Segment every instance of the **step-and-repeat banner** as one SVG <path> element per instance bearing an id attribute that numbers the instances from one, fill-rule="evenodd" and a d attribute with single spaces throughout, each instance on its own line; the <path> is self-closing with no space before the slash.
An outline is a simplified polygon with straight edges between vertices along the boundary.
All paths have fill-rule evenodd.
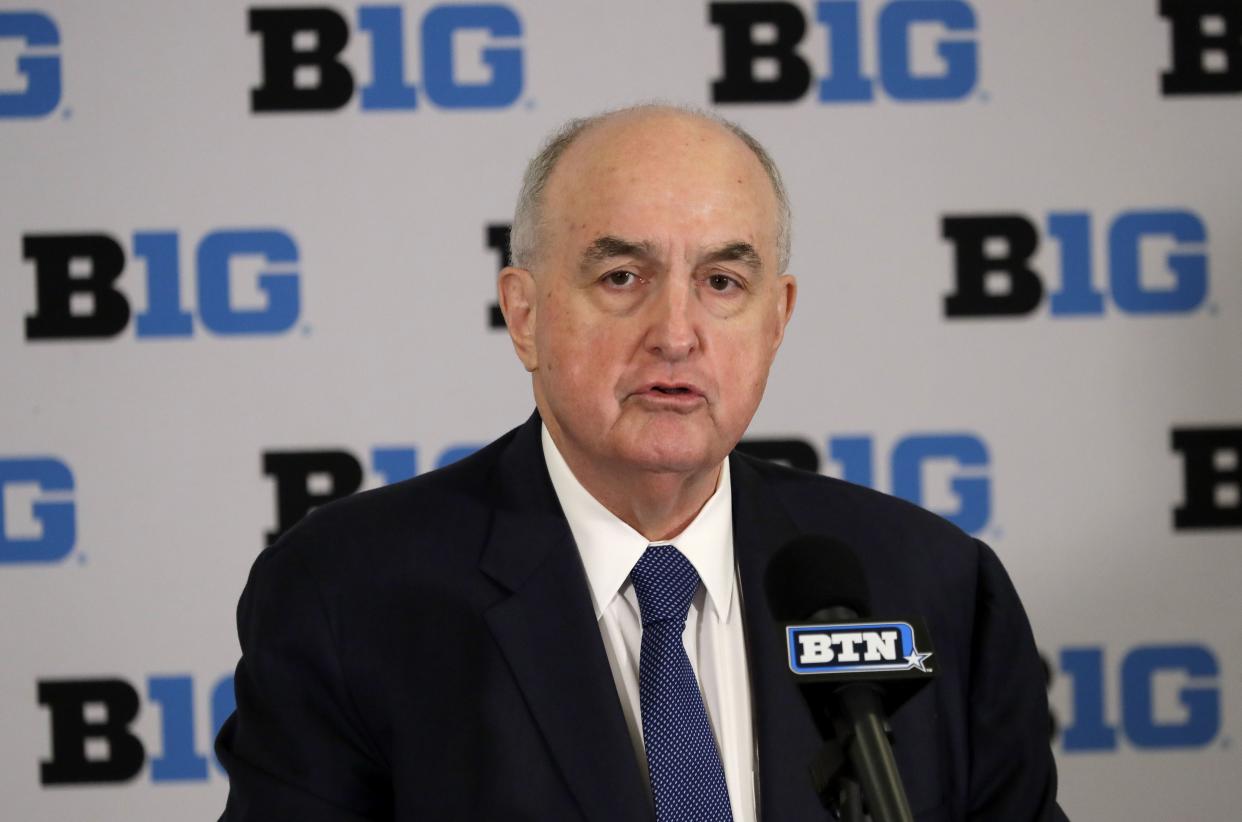
<path id="1" fill-rule="evenodd" d="M 1063 806 L 1078 820 L 1234 819 L 1242 753 L 1242 3 L 1237 0 L 831 0 L 788 2 L 602 2 L 199 3 L 26 1 L 0 5 L 0 629 L 0 815 L 7 821 L 215 819 L 228 789 L 210 743 L 233 704 L 234 606 L 252 560 L 273 537 L 323 501 L 445 465 L 521 422 L 532 408 L 528 378 L 513 355 L 493 295 L 521 170 L 544 136 L 564 119 L 650 98 L 705 106 L 745 125 L 771 149 L 789 180 L 801 300 L 748 443 L 773 458 L 876 487 L 933 509 L 996 547 L 1025 598 L 1047 666 Z"/>

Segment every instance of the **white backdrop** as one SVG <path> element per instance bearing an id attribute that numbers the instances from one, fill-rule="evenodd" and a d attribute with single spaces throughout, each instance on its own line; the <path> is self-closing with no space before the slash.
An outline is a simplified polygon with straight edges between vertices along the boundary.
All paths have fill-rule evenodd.
<path id="1" fill-rule="evenodd" d="M 486 442 L 524 419 L 532 406 L 527 378 L 488 315 L 500 256 L 485 240 L 488 225 L 507 223 L 524 163 L 547 132 L 569 117 L 653 97 L 711 107 L 752 129 L 783 166 L 792 196 L 799 307 L 750 438 L 805 440 L 825 472 L 904 493 L 962 523 L 997 549 L 1022 593 L 1050 668 L 1062 802 L 1072 819 L 1222 819 L 1235 818 L 1242 569 L 1242 197 L 1242 4 L 1142 2 L 911 0 L 737 4 L 564 2 L 326 7 L 351 33 L 340 59 L 358 88 L 326 111 L 254 111 L 251 97 L 280 38 L 249 31 L 249 13 L 292 8 L 278 3 L 0 2 L 0 157 L 0 584 L 5 662 L 0 668 L 0 790 L 7 820 L 216 818 L 228 788 L 209 751 L 238 652 L 232 611 L 250 565 L 277 523 L 277 498 L 332 491 L 332 475 L 276 481 L 265 454 L 344 451 L 371 487 L 411 467 L 427 471 L 451 448 Z M 1099 312 L 1069 314 L 1047 295 L 1018 315 L 946 316 L 946 299 L 969 264 L 970 242 L 946 240 L 944 219 L 1003 217 L 1038 234 L 1038 250 L 1020 267 L 1037 272 L 1046 292 L 1099 293 Z M 807 22 L 794 57 L 750 62 L 709 18 L 713 4 L 785 21 L 736 35 L 767 43 Z M 712 92 L 732 60 L 793 100 L 727 102 Z M 999 272 L 973 304 L 989 312 L 1035 275 Z M 379 110 L 365 88 L 413 87 L 416 108 Z M 854 55 L 871 99 L 840 102 Z M 310 96 L 342 68 L 297 71 Z M 1174 509 L 1184 505 L 1213 527 L 1174 527 Z M 1211 429 L 1180 452 L 1172 446 L 1173 429 Z M 331 43 L 327 30 L 292 41 L 302 53 Z M 250 255 L 257 237 L 293 260 Z M 118 249 L 125 266 L 111 285 L 102 276 Z M 1015 247 L 991 239 L 983 253 L 1000 259 Z M 128 692 L 139 700 L 131 722 L 122 707 Z"/>

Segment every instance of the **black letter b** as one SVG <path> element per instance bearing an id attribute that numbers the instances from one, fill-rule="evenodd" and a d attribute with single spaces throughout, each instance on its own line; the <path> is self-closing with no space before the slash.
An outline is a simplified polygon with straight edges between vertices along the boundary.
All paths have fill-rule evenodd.
<path id="1" fill-rule="evenodd" d="M 145 754 L 142 744 L 129 730 L 139 711 L 139 696 L 132 686 L 120 679 L 40 681 L 38 685 L 38 702 L 50 710 L 52 738 L 51 760 L 41 763 L 41 781 L 44 785 L 123 782 L 136 776 L 143 766 Z M 108 753 L 107 758 L 87 758 L 87 740 L 105 741 Z M 103 705 L 105 717 L 97 721 L 87 721 L 86 707 L 93 704 Z"/>
<path id="2" fill-rule="evenodd" d="M 1021 215 L 973 216 L 945 217 L 942 223 L 942 235 L 954 244 L 956 290 L 945 297 L 945 313 L 947 317 L 1018 315 L 1030 313 L 1039 305 L 1043 295 L 1043 284 L 1028 263 L 1038 246 L 1038 234 L 1034 225 Z M 988 256 L 986 245 L 989 238 L 1004 242 L 1006 250 L 1004 255 Z M 990 275 L 1004 278 L 1005 289 L 987 288 Z"/>
<path id="3" fill-rule="evenodd" d="M 805 34 L 807 23 L 802 12 L 796 5 L 786 2 L 746 2 L 742 3 L 710 3 L 710 21 L 722 28 L 723 76 L 712 83 L 712 100 L 717 103 L 780 102 L 797 100 L 805 94 L 811 83 L 811 74 L 808 64 L 794 50 Z M 778 71 L 772 79 L 760 79 L 755 76 L 756 62 L 761 59 L 774 60 Z M 756 24 L 770 24 L 777 32 L 771 42 L 756 42 L 752 34 Z"/>
<path id="4" fill-rule="evenodd" d="M 26 338 L 30 340 L 115 336 L 125 329 L 130 317 L 130 308 L 126 299 L 114 286 L 125 265 L 124 251 L 117 241 L 105 235 L 66 235 L 28 235 L 23 238 L 23 258 L 34 262 L 36 279 L 36 310 L 25 319 Z M 91 311 L 87 314 L 80 307 L 75 314 L 72 298 L 75 293 L 91 297 Z M 89 272 L 75 277 L 71 272 L 71 260 L 89 260 Z"/>
<path id="5" fill-rule="evenodd" d="M 363 470 L 357 459 L 346 451 L 272 451 L 263 454 L 263 472 L 274 479 L 276 484 L 277 525 L 275 530 L 267 534 L 268 544 L 272 543 L 314 508 L 353 493 L 362 486 Z M 325 489 L 317 492 L 311 489 L 312 476 L 327 480 Z"/>
<path id="6" fill-rule="evenodd" d="M 250 31 L 261 35 L 263 83 L 252 90 L 252 110 L 256 112 L 279 111 L 316 111 L 340 109 L 351 99 L 354 89 L 354 80 L 347 67 L 337 59 L 349 41 L 349 30 L 345 18 L 328 8 L 281 8 L 277 9 L 251 9 L 249 16 Z M 299 86 L 296 75 L 300 67 L 312 68 L 317 74 L 317 85 Z M 301 32 L 313 33 L 315 40 L 313 48 L 297 49 L 294 37 Z"/>
<path id="7" fill-rule="evenodd" d="M 1171 70 L 1161 76 L 1162 93 L 1167 95 L 1222 94 L 1242 92 L 1242 6 L 1234 0 L 1161 0 L 1159 14 L 1168 19 L 1171 27 Z M 1221 66 L 1215 70 L 1209 70 L 1204 59 L 1210 54 L 1219 55 Z M 1210 18 L 1220 20 L 1220 30 L 1210 33 L 1203 27 Z"/>

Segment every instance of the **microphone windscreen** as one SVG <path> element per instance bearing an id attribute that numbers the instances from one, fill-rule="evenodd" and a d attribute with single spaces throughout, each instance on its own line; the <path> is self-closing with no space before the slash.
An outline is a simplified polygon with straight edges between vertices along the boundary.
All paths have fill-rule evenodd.
<path id="1" fill-rule="evenodd" d="M 847 607 L 863 618 L 870 614 L 868 585 L 864 571 L 854 551 L 840 541 L 825 536 L 808 534 L 797 537 L 780 548 L 769 563 L 765 576 L 765 586 L 770 608 L 777 621 L 784 622 L 806 621 L 821 610 L 836 607 Z"/>

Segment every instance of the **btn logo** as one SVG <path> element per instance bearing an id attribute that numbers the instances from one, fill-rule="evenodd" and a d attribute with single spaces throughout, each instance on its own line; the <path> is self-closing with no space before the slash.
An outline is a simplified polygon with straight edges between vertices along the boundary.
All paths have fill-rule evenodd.
<path id="1" fill-rule="evenodd" d="M 1221 727 L 1220 664 L 1212 650 L 1200 644 L 1146 645 L 1132 648 L 1125 654 L 1115 675 L 1108 668 L 1103 647 L 1071 647 L 1060 650 L 1060 669 L 1067 675 L 1072 719 L 1062 730 L 1061 744 L 1066 752 L 1093 752 L 1117 750 L 1121 735 L 1137 749 L 1203 748 L 1217 738 Z M 1107 721 L 1115 708 L 1119 708 L 1120 723 Z M 1105 686 L 1107 682 L 1117 682 L 1116 699 Z"/>
<path id="2" fill-rule="evenodd" d="M 786 627 L 790 668 L 797 675 L 823 675 L 919 671 L 923 673 L 932 673 L 926 662 L 933 654 L 919 650 L 914 627 L 908 622 L 861 622 L 824 625 L 794 625 Z"/>
<path id="3" fill-rule="evenodd" d="M 1171 68 L 1161 76 L 1161 90 L 1165 96 L 1227 94 L 1242 93 L 1242 5 L 1235 0 L 1161 0 L 1158 13 L 1169 22 L 1171 49 Z"/>
<path id="4" fill-rule="evenodd" d="M 147 747 L 132 729 L 141 707 L 139 691 L 128 681 L 117 678 L 41 680 L 37 683 L 38 702 L 49 711 L 51 728 L 51 758 L 41 764 L 40 775 L 42 785 L 74 785 L 119 783 L 137 778 L 147 760 Z M 209 779 L 208 756 L 222 776 L 224 772 L 209 751 L 210 740 L 198 740 L 196 732 L 194 680 L 188 675 L 152 676 L 147 679 L 147 699 L 159 709 L 160 755 L 150 760 L 150 777 L 155 783 L 202 781 Z M 232 674 L 222 676 L 210 689 L 210 710 L 212 738 L 235 708 Z"/>
<path id="5" fill-rule="evenodd" d="M 1106 295 L 1121 313 L 1139 315 L 1189 313 L 1204 305 L 1208 292 L 1207 231 L 1201 218 L 1189 210 L 1123 211 L 1113 219 L 1108 230 L 1108 292 L 1094 282 L 1092 267 L 1092 220 L 1090 214 L 1078 212 L 1053 212 L 1047 218 L 1047 233 L 1059 246 L 1060 288 L 1050 294 L 1049 311 L 1055 317 L 1104 315 Z M 1030 263 L 1040 244 L 1036 223 L 1021 214 L 950 215 L 942 219 L 942 236 L 953 245 L 955 290 L 943 300 L 946 318 L 1023 316 L 1035 312 L 1045 297 L 1045 281 Z M 1144 270 L 1143 259 L 1162 246 L 1169 247 L 1159 271 Z"/>
<path id="6" fill-rule="evenodd" d="M 1172 449 L 1181 454 L 1183 462 L 1183 503 L 1173 511 L 1173 526 L 1175 530 L 1242 528 L 1242 427 L 1223 427 L 1177 428 L 1171 432 Z"/>
<path id="7" fill-rule="evenodd" d="M 874 39 L 864 29 L 859 0 L 824 0 L 815 4 L 815 18 L 827 30 L 828 74 L 817 83 L 816 96 L 821 103 L 869 102 L 875 98 L 877 85 L 891 99 L 905 102 L 950 101 L 966 98 L 977 86 L 978 68 L 977 23 L 973 6 L 961 0 L 895 0 L 882 4 L 875 20 Z M 789 2 L 710 2 L 709 21 L 720 28 L 723 74 L 710 85 L 714 103 L 791 102 L 805 97 L 814 82 L 809 62 L 796 50 L 807 32 L 807 19 L 799 6 Z M 934 59 L 918 62 L 912 43 L 930 31 L 936 38 Z M 878 71 L 874 77 L 864 74 L 863 52 L 875 53 Z M 769 30 L 773 35 L 759 40 L 760 26 Z"/>
<path id="8" fill-rule="evenodd" d="M 198 320 L 205 329 L 219 335 L 277 335 L 292 328 L 300 316 L 300 294 L 297 245 L 288 233 L 275 229 L 224 229 L 207 234 L 198 244 L 196 257 Z M 26 338 L 33 341 L 116 337 L 128 327 L 131 317 L 130 301 L 116 286 L 126 266 L 125 252 L 119 240 L 105 234 L 32 234 L 23 236 L 23 257 L 34 264 L 36 283 L 36 308 L 25 321 Z M 146 309 L 136 317 L 135 331 L 138 339 L 183 338 L 194 334 L 195 318 L 183 304 L 181 292 L 179 235 L 172 231 L 138 231 L 133 234 L 133 255 L 146 266 Z M 258 259 L 266 267 L 255 276 L 259 305 L 241 306 L 230 284 L 242 262 Z"/>
<path id="9" fill-rule="evenodd" d="M 269 545 L 313 509 L 362 489 L 364 482 L 363 462 L 346 450 L 299 450 L 295 451 L 266 451 L 262 458 L 263 473 L 274 480 L 276 495 L 276 529 L 265 536 Z M 407 479 L 419 473 L 419 449 L 412 446 L 386 446 L 372 448 L 370 456 L 370 464 L 378 485 L 389 484 Z M 479 445 L 463 444 L 448 447 L 439 454 L 432 467 L 438 468 L 452 463 L 478 450 Z"/>
<path id="10" fill-rule="evenodd" d="M 888 463 L 891 493 L 944 517 L 966 532 L 978 535 L 990 524 L 992 506 L 991 482 L 988 473 L 990 459 L 988 447 L 982 438 L 972 433 L 912 433 L 898 439 L 892 447 Z M 827 442 L 828 458 L 840 468 L 835 475 L 847 481 L 878 489 L 874 437 L 864 436 L 831 436 Z M 801 439 L 746 438 L 739 444 L 738 450 L 756 457 L 786 464 L 798 469 L 819 473 L 821 464 L 819 453 L 810 441 Z"/>
<path id="11" fill-rule="evenodd" d="M 37 563 L 56 563 L 67 557 L 75 547 L 77 536 L 75 503 L 73 497 L 75 485 L 74 476 L 68 465 L 54 457 L 0 458 L 0 564 Z"/>
<path id="12" fill-rule="evenodd" d="M 35 118 L 44 116 L 54 111 L 60 102 L 62 91 L 61 62 L 59 51 L 60 33 L 54 21 L 46 15 L 36 12 L 23 11 L 19 12 L 0 12 L 0 41 L 13 39 L 23 41 L 25 48 L 16 61 L 16 76 L 12 79 L 0 79 L 0 89 L 22 89 L 0 91 L 0 118 Z"/>
<path id="13" fill-rule="evenodd" d="M 421 94 L 434 105 L 446 109 L 495 109 L 514 105 L 523 91 L 523 53 L 517 40 L 522 34 L 522 24 L 516 13 L 506 5 L 433 5 L 421 21 Z M 288 8 L 252 8 L 249 13 L 249 30 L 261 39 L 262 82 L 250 93 L 253 112 L 329 111 L 342 108 L 355 96 L 355 75 L 341 58 L 351 38 L 347 17 L 326 6 Z M 361 88 L 360 105 L 364 111 L 414 110 L 420 108 L 420 90 L 405 77 L 406 47 L 405 9 L 395 5 L 365 5 L 357 7 L 357 27 L 370 37 L 369 83 Z M 492 39 L 468 60 L 457 51 L 461 42 L 474 39 L 480 33 Z"/>

